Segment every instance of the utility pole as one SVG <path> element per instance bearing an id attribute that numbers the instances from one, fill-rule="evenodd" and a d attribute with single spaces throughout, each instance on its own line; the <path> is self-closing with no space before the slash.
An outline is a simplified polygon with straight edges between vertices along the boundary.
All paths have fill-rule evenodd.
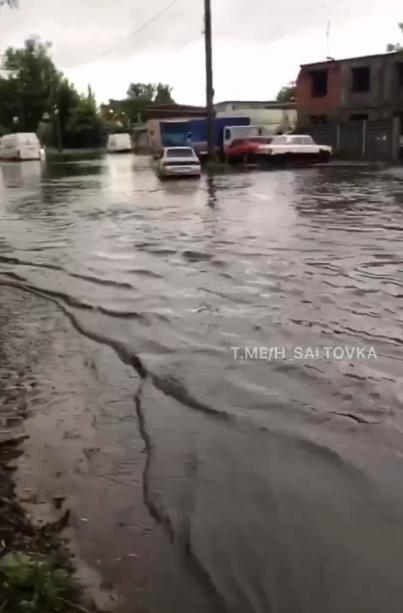
<path id="1" fill-rule="evenodd" d="M 215 156 L 214 127 L 214 112 L 213 101 L 214 97 L 213 82 L 212 49 L 212 30 L 211 7 L 211 0 L 204 0 L 204 23 L 205 46 L 206 70 L 206 96 L 207 118 L 207 133 L 208 159 L 212 162 Z"/>
<path id="2" fill-rule="evenodd" d="M 60 118 L 59 109 L 56 103 L 56 92 L 53 83 L 51 89 L 51 94 L 50 99 L 51 97 L 52 119 L 52 126 L 54 131 L 56 125 L 56 139 L 58 152 L 61 153 L 63 150 L 62 142 L 61 125 Z"/>

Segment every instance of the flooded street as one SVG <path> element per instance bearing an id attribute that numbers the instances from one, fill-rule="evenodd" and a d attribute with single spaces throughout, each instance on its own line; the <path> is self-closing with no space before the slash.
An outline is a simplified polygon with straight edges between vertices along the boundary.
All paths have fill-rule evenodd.
<path id="1" fill-rule="evenodd" d="M 77 547 L 86 564 L 97 569 L 124 599 L 121 610 L 128 613 L 401 613 L 403 594 L 403 415 L 402 324 L 403 272 L 403 171 L 364 167 L 333 167 L 226 175 L 198 181 L 159 183 L 146 157 L 121 156 L 43 167 L 35 163 L 0 165 L 0 311 L 9 349 L 14 341 L 32 343 L 39 393 L 27 426 L 47 451 L 29 479 L 52 494 L 60 472 L 76 516 Z"/>

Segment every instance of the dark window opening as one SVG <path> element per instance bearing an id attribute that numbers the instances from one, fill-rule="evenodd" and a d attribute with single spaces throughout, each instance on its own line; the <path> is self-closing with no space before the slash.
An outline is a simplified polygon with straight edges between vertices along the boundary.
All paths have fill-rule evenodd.
<path id="1" fill-rule="evenodd" d="M 311 97 L 326 97 L 328 92 L 328 71 L 326 70 L 311 71 Z"/>
<path id="2" fill-rule="evenodd" d="M 398 79 L 398 83 L 399 87 L 403 87 L 403 64 L 402 62 L 398 62 L 396 66 Z"/>
<path id="3" fill-rule="evenodd" d="M 358 67 L 356 68 L 352 68 L 351 75 L 352 73 L 352 93 L 364 93 L 369 92 L 370 88 L 370 67 Z"/>
<path id="4" fill-rule="evenodd" d="M 326 124 L 328 120 L 327 116 L 325 115 L 313 115 L 309 117 L 311 125 Z"/>
<path id="5" fill-rule="evenodd" d="M 350 120 L 353 121 L 361 121 L 368 120 L 368 114 L 362 113 L 355 113 L 350 115 Z"/>

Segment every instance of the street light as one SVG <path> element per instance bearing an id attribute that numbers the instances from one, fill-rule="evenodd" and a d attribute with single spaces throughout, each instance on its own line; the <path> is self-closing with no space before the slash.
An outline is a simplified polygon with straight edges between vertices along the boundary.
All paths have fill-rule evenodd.
<path id="1" fill-rule="evenodd" d="M 57 147 L 60 154 L 63 150 L 62 143 L 61 131 L 60 116 L 58 106 L 55 104 L 53 107 L 53 115 L 56 120 L 56 129 L 57 143 Z"/>

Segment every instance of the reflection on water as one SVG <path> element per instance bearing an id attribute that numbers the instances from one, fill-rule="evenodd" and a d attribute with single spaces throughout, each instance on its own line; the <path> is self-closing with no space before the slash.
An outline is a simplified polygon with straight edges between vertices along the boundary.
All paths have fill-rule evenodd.
<path id="1" fill-rule="evenodd" d="M 39 185 L 41 180 L 41 175 L 43 171 L 43 166 L 41 162 L 33 161 L 31 162 L 27 162 L 23 164 L 17 163 L 2 163 L 1 168 L 1 177 L 3 186 L 7 188 L 22 188 L 20 187 L 28 188 L 36 184 Z"/>
<path id="2" fill-rule="evenodd" d="M 28 287 L 39 288 L 64 306 L 82 333 L 109 345 L 139 372 L 144 382 L 136 401 L 146 440 L 153 443 L 147 473 L 148 503 L 175 537 L 176 546 L 189 551 L 208 584 L 216 590 L 223 610 L 238 612 L 337 613 L 400 612 L 403 593 L 400 575 L 403 553 L 401 346 L 403 342 L 400 300 L 403 294 L 403 187 L 401 171 L 376 171 L 370 168 L 319 168 L 293 171 L 239 174 L 160 184 L 147 157 L 112 157 L 51 168 L 2 165 L 0 221 L 0 271 Z M 377 359 L 336 358 L 324 356 L 323 347 L 374 350 Z M 277 349 L 272 360 L 234 359 L 233 347 Z M 305 355 L 308 348 L 321 348 L 320 360 Z M 295 347 L 301 347 L 303 358 L 295 358 Z M 132 428 L 137 428 L 134 406 Z"/>

